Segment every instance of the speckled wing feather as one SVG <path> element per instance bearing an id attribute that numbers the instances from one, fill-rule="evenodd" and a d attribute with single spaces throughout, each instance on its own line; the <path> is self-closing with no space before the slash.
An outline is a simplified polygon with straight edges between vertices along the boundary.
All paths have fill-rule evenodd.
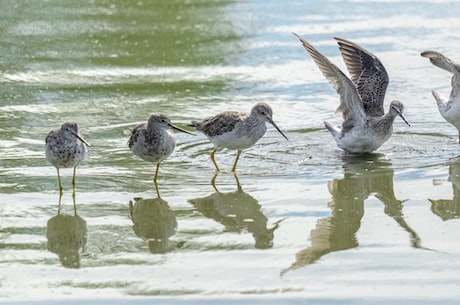
<path id="1" fill-rule="evenodd" d="M 132 131 L 131 135 L 128 141 L 128 147 L 131 149 L 135 142 L 137 142 L 138 137 L 140 132 L 145 132 L 146 126 L 145 122 L 141 124 L 137 125 Z"/>
<path id="2" fill-rule="evenodd" d="M 338 42 L 341 53 L 348 70 L 351 75 L 352 82 L 354 83 L 362 100 L 364 109 L 367 115 L 372 116 L 380 116 L 384 115 L 384 109 L 383 107 L 385 94 L 389 81 L 388 75 L 384 67 L 380 61 L 376 56 L 357 45 L 349 41 L 339 38 L 335 38 Z"/>
<path id="3" fill-rule="evenodd" d="M 212 117 L 208 118 L 201 122 L 192 122 L 192 126 L 196 128 L 207 136 L 212 137 L 220 135 L 232 131 L 237 123 L 242 121 L 248 114 L 238 112 L 230 111 L 226 111 L 228 112 L 223 112 Z"/>
<path id="4" fill-rule="evenodd" d="M 301 42 L 306 50 L 308 51 L 323 74 L 328 80 L 340 96 L 340 104 L 336 111 L 337 112 L 343 112 L 343 117 L 345 121 L 353 120 L 364 121 L 366 116 L 364 111 L 362 102 L 357 90 L 352 82 L 338 67 L 328 60 L 325 56 L 320 53 L 311 45 L 305 40 L 297 34 L 293 33 Z"/>

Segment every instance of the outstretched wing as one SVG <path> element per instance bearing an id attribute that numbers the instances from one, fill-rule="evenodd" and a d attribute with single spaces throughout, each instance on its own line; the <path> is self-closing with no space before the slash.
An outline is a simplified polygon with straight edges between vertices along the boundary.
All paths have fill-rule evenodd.
<path id="1" fill-rule="evenodd" d="M 310 44 L 304 39 L 297 34 L 293 33 L 300 41 L 311 56 L 323 74 L 328 80 L 340 96 L 340 104 L 336 111 L 339 112 L 343 112 L 344 121 L 347 121 L 355 119 L 364 121 L 366 114 L 365 114 L 362 102 L 357 90 L 350 79 L 335 65 L 328 60 L 325 56 L 320 53 Z"/>
<path id="2" fill-rule="evenodd" d="M 434 51 L 425 51 L 421 53 L 421 56 L 429 58 L 430 62 L 434 65 L 451 73 L 452 73 L 452 79 L 451 84 L 452 88 L 448 102 L 449 103 L 453 102 L 458 103 L 459 99 L 460 89 L 460 65 L 451 60 L 442 54 L 438 52 Z M 433 92 L 439 106 L 439 102 L 442 102 L 442 99 L 438 93 Z"/>
<path id="3" fill-rule="evenodd" d="M 421 56 L 428 58 L 432 64 L 440 68 L 452 73 L 456 74 L 460 73 L 460 66 L 442 54 L 438 52 L 434 51 L 428 51 L 421 52 Z"/>
<path id="4" fill-rule="evenodd" d="M 338 42 L 341 53 L 348 70 L 351 75 L 352 82 L 356 87 L 363 103 L 363 107 L 366 114 L 370 116 L 380 116 L 384 115 L 384 109 L 383 107 L 385 94 L 389 81 L 388 75 L 382 63 L 376 56 L 352 42 L 339 38 L 335 38 Z"/>

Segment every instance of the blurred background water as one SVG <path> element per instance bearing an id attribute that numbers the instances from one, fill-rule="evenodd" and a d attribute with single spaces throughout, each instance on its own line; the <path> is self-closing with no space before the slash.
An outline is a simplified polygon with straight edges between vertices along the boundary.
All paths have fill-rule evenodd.
<path id="1" fill-rule="evenodd" d="M 422 50 L 433 49 L 459 61 L 460 3 L 455 1 L 225 1 L 215 0 L 131 1 L 103 0 L 81 1 L 4 1 L 0 14 L 0 301 L 38 302 L 96 300 L 142 302 L 154 297 L 165 302 L 230 303 L 237 300 L 265 303 L 295 303 L 303 300 L 320 304 L 360 303 L 365 304 L 456 304 L 460 296 L 460 198 L 460 150 L 456 129 L 442 119 L 430 92 L 433 88 L 448 96 L 451 77 L 419 55 Z M 345 68 L 333 36 L 341 37 L 356 42 L 380 57 L 390 76 L 386 107 L 392 98 L 403 101 L 411 128 L 396 118 L 393 137 L 374 154 L 357 158 L 344 155 L 323 126 L 324 119 L 340 125 L 342 117 L 333 115 L 339 98 L 291 32 L 302 35 L 341 68 Z M 208 156 L 213 147 L 205 137 L 177 134 L 176 152 L 161 165 L 158 183 L 162 198 L 157 198 L 152 181 L 155 167 L 132 155 L 126 145 L 131 129 L 154 112 L 165 112 L 179 127 L 225 110 L 249 111 L 254 104 L 264 101 L 272 105 L 275 121 L 291 140 L 286 142 L 271 126 L 257 145 L 242 153 L 236 178 L 229 172 L 236 152 L 221 150 L 215 156 L 223 171 L 216 179 L 216 190 L 210 185 L 215 170 Z M 59 196 L 55 169 L 44 158 L 44 137 L 65 120 L 77 120 L 85 138 L 91 143 L 88 158 L 77 168 L 76 216 L 73 212 L 70 169 L 62 171 L 64 190 L 61 214 L 56 214 Z"/>

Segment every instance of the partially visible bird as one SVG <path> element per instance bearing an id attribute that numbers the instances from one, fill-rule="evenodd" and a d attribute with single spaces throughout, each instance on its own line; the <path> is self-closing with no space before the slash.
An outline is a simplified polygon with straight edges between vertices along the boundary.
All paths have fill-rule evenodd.
<path id="1" fill-rule="evenodd" d="M 73 122 L 64 122 L 59 129 L 53 130 L 49 132 L 45 140 L 46 144 L 46 158 L 57 170 L 58 179 L 60 194 L 62 197 L 63 189 L 60 178 L 60 168 L 69 168 L 73 167 L 73 176 L 72 183 L 74 192 L 75 190 L 76 168 L 81 161 L 85 159 L 87 150 L 85 146 L 90 146 L 79 133 L 79 128 L 77 123 Z"/>
<path id="2" fill-rule="evenodd" d="M 460 65 L 438 52 L 434 51 L 423 51 L 420 56 L 428 58 L 432 64 L 451 73 L 452 74 L 451 85 L 452 89 L 448 100 L 436 91 L 434 89 L 432 93 L 437 103 L 438 109 L 445 120 L 456 127 L 459 133 L 459 143 L 460 141 L 460 72 Z"/>
<path id="3" fill-rule="evenodd" d="M 265 103 L 258 103 L 252 109 L 250 114 L 241 112 L 231 111 L 227 111 L 223 112 L 199 122 L 193 120 L 190 125 L 203 134 L 211 141 L 215 148 L 211 153 L 211 159 L 218 173 L 220 170 L 215 160 L 215 153 L 218 148 L 223 147 L 228 149 L 237 150 L 236 158 L 232 168 L 232 172 L 236 171 L 237 162 L 242 151 L 254 145 L 265 133 L 267 129 L 265 122 L 268 122 L 273 125 L 282 136 L 287 140 L 289 140 L 273 121 L 273 112 L 270 106 Z"/>
<path id="4" fill-rule="evenodd" d="M 377 149 L 391 137 L 393 130 L 393 123 L 396 116 L 400 116 L 409 127 L 410 125 L 403 115 L 404 105 L 398 100 L 391 101 L 389 110 L 385 115 L 383 106 L 385 94 L 389 81 L 388 75 L 383 65 L 377 57 L 354 43 L 340 38 L 335 38 L 338 42 L 341 53 L 351 77 L 349 78 L 336 66 L 304 39 L 297 34 L 293 33 L 300 41 L 304 47 L 308 51 L 319 68 L 340 96 L 340 103 L 336 112 L 342 112 L 344 120 L 340 129 L 325 121 L 325 126 L 330 132 L 340 148 L 350 153 L 369 153 Z"/>
<path id="5" fill-rule="evenodd" d="M 153 180 L 156 187 L 157 187 L 157 179 L 160 163 L 171 155 L 175 148 L 175 136 L 170 130 L 171 128 L 189 134 L 194 134 L 172 124 L 169 118 L 163 114 L 152 114 L 148 119 L 147 123 L 143 123 L 138 125 L 133 129 L 128 142 L 128 145 L 133 154 L 139 157 L 144 161 L 156 163 L 156 170 Z"/>

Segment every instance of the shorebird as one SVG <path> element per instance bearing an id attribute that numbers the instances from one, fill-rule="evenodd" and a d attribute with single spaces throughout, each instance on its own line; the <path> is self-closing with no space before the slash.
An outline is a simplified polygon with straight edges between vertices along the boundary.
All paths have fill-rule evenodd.
<path id="1" fill-rule="evenodd" d="M 460 141 L 460 72 L 460 65 L 451 60 L 440 53 L 435 51 L 423 51 L 420 56 L 428 58 L 432 64 L 451 73 L 452 75 L 451 84 L 452 88 L 449 99 L 447 99 L 436 91 L 434 89 L 432 93 L 437 103 L 438 109 L 445 120 L 456 127 L 459 133 L 459 143 Z"/>
<path id="2" fill-rule="evenodd" d="M 399 101 L 395 100 L 391 102 L 389 111 L 385 114 L 383 106 L 385 94 L 389 81 L 388 75 L 383 65 L 377 57 L 354 43 L 340 38 L 336 38 L 343 58 L 351 77 L 349 78 L 336 66 L 304 39 L 297 34 L 293 33 L 300 41 L 311 56 L 321 71 L 340 96 L 340 104 L 335 112 L 343 112 L 343 121 L 341 130 L 328 122 L 324 123 L 336 142 L 338 147 L 349 153 L 369 153 L 377 149 L 391 137 L 393 129 L 393 123 L 396 116 L 400 116 L 406 124 L 410 126 L 403 114 L 404 105 Z"/>
<path id="3" fill-rule="evenodd" d="M 237 150 L 236 158 L 231 171 L 235 173 L 238 160 L 242 151 L 254 145 L 265 133 L 267 128 L 265 123 L 268 122 L 273 125 L 282 136 L 287 140 L 289 140 L 274 122 L 272 118 L 273 113 L 271 107 L 265 103 L 258 103 L 252 109 L 250 114 L 242 112 L 230 111 L 223 112 L 199 122 L 193 120 L 190 125 L 203 134 L 211 141 L 215 148 L 211 153 L 211 159 L 218 173 L 220 170 L 215 160 L 215 153 L 218 148 L 223 147 L 228 149 Z"/>
<path id="4" fill-rule="evenodd" d="M 74 192 L 75 189 L 76 168 L 79 164 L 86 156 L 86 146 L 90 146 L 79 133 L 79 128 L 77 123 L 73 122 L 66 122 L 62 124 L 60 128 L 49 132 L 45 140 L 46 144 L 46 158 L 57 170 L 58 179 L 60 194 L 62 197 L 63 189 L 60 178 L 60 168 L 69 168 L 73 167 L 73 176 L 72 183 Z"/>
<path id="5" fill-rule="evenodd" d="M 194 134 L 172 124 L 169 118 L 162 114 L 152 114 L 148 119 L 147 123 L 143 123 L 138 125 L 133 129 L 128 142 L 128 145 L 133 154 L 139 157 L 144 161 L 156 163 L 156 171 L 153 179 L 158 194 L 157 179 L 160 163 L 171 155 L 175 147 L 175 136 L 170 130 L 171 128 L 189 134 Z"/>

